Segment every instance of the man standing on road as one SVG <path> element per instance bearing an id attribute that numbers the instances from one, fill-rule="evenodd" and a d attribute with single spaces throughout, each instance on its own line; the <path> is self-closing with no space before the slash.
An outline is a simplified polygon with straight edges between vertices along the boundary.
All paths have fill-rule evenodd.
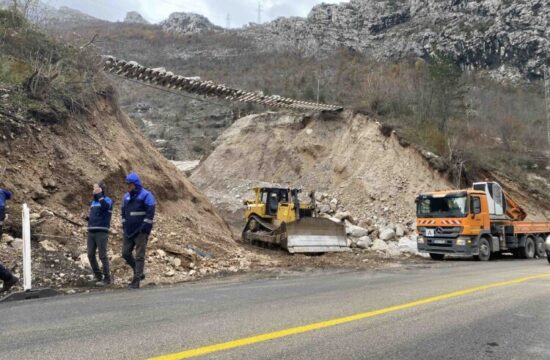
<path id="1" fill-rule="evenodd" d="M 135 173 L 130 173 L 126 178 L 126 183 L 128 187 L 128 191 L 124 196 L 122 207 L 122 218 L 124 238 L 122 254 L 123 257 L 134 272 L 133 279 L 129 286 L 130 289 L 138 289 L 140 285 L 140 281 L 144 279 L 144 265 L 147 241 L 152 229 L 156 202 L 153 194 L 149 191 L 143 188 L 139 176 Z M 136 251 L 136 257 L 134 258 L 133 254 L 134 248 Z"/>
<path id="2" fill-rule="evenodd" d="M 3 286 L 1 292 L 7 291 L 16 284 L 18 283 L 19 279 L 16 277 L 6 268 L 0 263 L 0 278 L 3 282 Z M 0 188 L 0 240 L 3 233 L 3 227 L 5 219 L 5 213 L 6 201 L 11 199 L 12 194 L 8 191 Z"/>
<path id="3" fill-rule="evenodd" d="M 106 286 L 110 285 L 112 281 L 107 253 L 108 236 L 111 222 L 113 201 L 106 195 L 106 187 L 105 182 L 101 181 L 93 185 L 93 199 L 90 205 L 90 210 L 88 224 L 88 231 L 87 254 L 93 272 L 97 281 L 96 286 Z M 103 267 L 103 273 L 99 268 L 96 256 L 96 250 L 98 250 L 100 259 Z"/>

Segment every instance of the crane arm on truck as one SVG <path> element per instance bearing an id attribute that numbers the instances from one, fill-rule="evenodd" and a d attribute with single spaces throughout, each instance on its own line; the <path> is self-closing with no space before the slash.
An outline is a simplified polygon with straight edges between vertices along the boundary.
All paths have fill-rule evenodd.
<path id="1" fill-rule="evenodd" d="M 506 203 L 506 214 L 511 220 L 516 221 L 523 221 L 527 217 L 527 213 L 525 211 L 507 192 L 503 191 Z"/>

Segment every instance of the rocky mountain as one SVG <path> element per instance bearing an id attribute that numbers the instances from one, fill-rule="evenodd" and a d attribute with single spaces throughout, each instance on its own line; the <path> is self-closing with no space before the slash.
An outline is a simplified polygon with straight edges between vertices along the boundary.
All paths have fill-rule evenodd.
<path id="1" fill-rule="evenodd" d="M 171 14 L 168 19 L 161 22 L 160 24 L 164 31 L 180 34 L 192 34 L 220 30 L 221 28 L 213 24 L 205 17 L 201 15 L 193 13 L 176 12 Z"/>
<path id="2" fill-rule="evenodd" d="M 524 76 L 528 78 L 542 78 L 543 66 L 550 64 L 548 55 L 550 34 L 548 23 L 550 15 L 550 3 L 545 0 L 392 0 L 352 0 L 348 3 L 334 4 L 322 4 L 313 8 L 307 18 L 281 18 L 265 25 L 253 26 L 243 29 L 241 34 L 250 38 L 266 50 L 296 48 L 311 54 L 340 47 L 368 54 L 380 60 L 395 60 L 407 58 L 427 58 L 436 51 L 448 53 L 464 69 L 478 68 L 491 70 L 509 77 Z"/>
<path id="3" fill-rule="evenodd" d="M 125 23 L 147 24 L 149 24 L 149 22 L 139 13 L 135 11 L 129 11 L 131 12 L 127 12 L 127 13 L 124 20 Z"/>

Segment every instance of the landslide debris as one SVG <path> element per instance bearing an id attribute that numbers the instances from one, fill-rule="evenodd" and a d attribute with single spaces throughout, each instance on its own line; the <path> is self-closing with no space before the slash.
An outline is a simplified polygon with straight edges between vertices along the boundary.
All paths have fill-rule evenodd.
<path id="1" fill-rule="evenodd" d="M 131 275 L 121 256 L 121 235 L 120 206 L 125 187 L 123 180 L 126 173 L 134 171 L 140 174 L 146 187 L 154 193 L 158 201 L 154 230 L 150 238 L 146 265 L 147 283 L 169 283 L 193 279 L 201 276 L 249 269 L 251 256 L 236 244 L 228 227 L 209 202 L 186 178 L 147 141 L 137 127 L 119 108 L 115 91 L 98 70 L 93 51 L 66 47 L 30 27 L 21 16 L 0 10 L 0 48 L 0 130 L 1 186 L 13 191 L 14 197 L 7 207 L 8 217 L 0 244 L 0 261 L 21 277 L 21 205 L 26 202 L 31 208 L 31 224 L 34 285 L 68 289 L 88 286 L 91 279 L 86 252 L 86 217 L 93 182 L 104 179 L 115 202 L 109 248 L 109 255 L 116 285 L 124 285 Z M 50 54 L 42 58 L 34 54 Z"/>
<path id="2" fill-rule="evenodd" d="M 416 254 L 416 237 L 414 233 L 415 207 L 415 196 L 422 192 L 454 188 L 445 173 L 445 161 L 434 154 L 412 146 L 399 137 L 396 132 L 362 114 L 347 111 L 340 114 L 299 115 L 293 114 L 269 113 L 248 116 L 238 120 L 217 139 L 215 151 L 201 163 L 191 176 L 191 181 L 201 189 L 233 227 L 235 232 L 239 232 L 244 224 L 242 218 L 243 200 L 252 196 L 250 190 L 253 186 L 274 184 L 304 189 L 304 194 L 315 191 L 319 214 L 345 222 L 350 247 L 375 251 L 391 257 L 407 254 Z M 518 187 L 503 183 L 529 211 L 532 218 L 550 216 L 550 207 L 548 203 L 536 202 Z"/>

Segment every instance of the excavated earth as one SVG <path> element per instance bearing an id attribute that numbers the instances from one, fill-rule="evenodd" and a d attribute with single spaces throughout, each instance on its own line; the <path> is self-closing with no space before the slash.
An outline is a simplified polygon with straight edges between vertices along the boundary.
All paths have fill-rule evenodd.
<path id="1" fill-rule="evenodd" d="M 273 113 L 247 116 L 238 120 L 217 139 L 214 152 L 199 165 L 190 178 L 209 198 L 238 233 L 244 224 L 242 217 L 244 199 L 252 197 L 251 188 L 258 185 L 276 184 L 286 186 L 303 188 L 303 195 L 315 190 L 318 207 L 321 213 L 349 221 L 367 230 L 370 238 L 367 242 L 380 238 L 390 245 L 399 243 L 398 248 L 409 247 L 414 243 L 415 197 L 422 192 L 454 188 L 437 164 L 443 160 L 433 154 L 410 145 L 393 131 L 364 115 L 349 111 L 340 113 L 308 115 Z M 550 204 L 536 201 L 527 192 L 516 186 L 512 180 L 493 174 L 486 175 L 499 182 L 525 207 L 531 219 L 550 219 Z M 388 250 L 384 244 L 378 243 L 384 248 L 376 250 Z M 409 236 L 402 243 L 400 238 Z"/>
<path id="2" fill-rule="evenodd" d="M 358 222 L 391 223 L 401 223 L 411 226 L 414 219 L 414 198 L 419 192 L 450 187 L 450 183 L 439 173 L 431 168 L 427 160 L 414 148 L 402 145 L 395 134 L 382 133 L 380 124 L 360 114 L 345 112 L 341 114 L 301 115 L 268 113 L 241 118 L 218 138 L 215 151 L 192 174 L 191 181 L 199 187 L 234 225 L 241 227 L 240 216 L 242 212 L 242 200 L 252 195 L 249 189 L 258 184 L 274 183 L 303 189 L 304 194 L 315 190 L 319 199 L 337 200 L 337 208 L 349 211 Z"/>
<path id="3" fill-rule="evenodd" d="M 101 99 L 89 113 L 75 114 L 64 120 L 43 113 L 32 116 L 10 108 L 11 96 L 9 92 L 2 97 L 0 121 L 2 136 L 0 151 L 2 155 L 2 186 L 14 192 L 14 199 L 8 203 L 8 217 L 4 235 L 0 245 L 1 261 L 17 274 L 21 275 L 21 203 L 30 205 L 33 255 L 33 275 L 36 287 L 72 288 L 87 287 L 91 280 L 86 253 L 86 217 L 91 194 L 91 183 L 105 178 L 109 194 L 115 202 L 109 252 L 116 285 L 123 285 L 130 277 L 129 269 L 121 257 L 121 236 L 120 203 L 125 190 L 124 177 L 130 170 L 140 174 L 145 185 L 156 195 L 158 202 L 154 230 L 151 236 L 146 267 L 147 283 L 169 283 L 194 279 L 201 276 L 249 269 L 253 256 L 235 242 L 227 225 L 204 196 L 168 161 L 146 140 L 131 120 L 119 110 L 114 100 Z"/>

